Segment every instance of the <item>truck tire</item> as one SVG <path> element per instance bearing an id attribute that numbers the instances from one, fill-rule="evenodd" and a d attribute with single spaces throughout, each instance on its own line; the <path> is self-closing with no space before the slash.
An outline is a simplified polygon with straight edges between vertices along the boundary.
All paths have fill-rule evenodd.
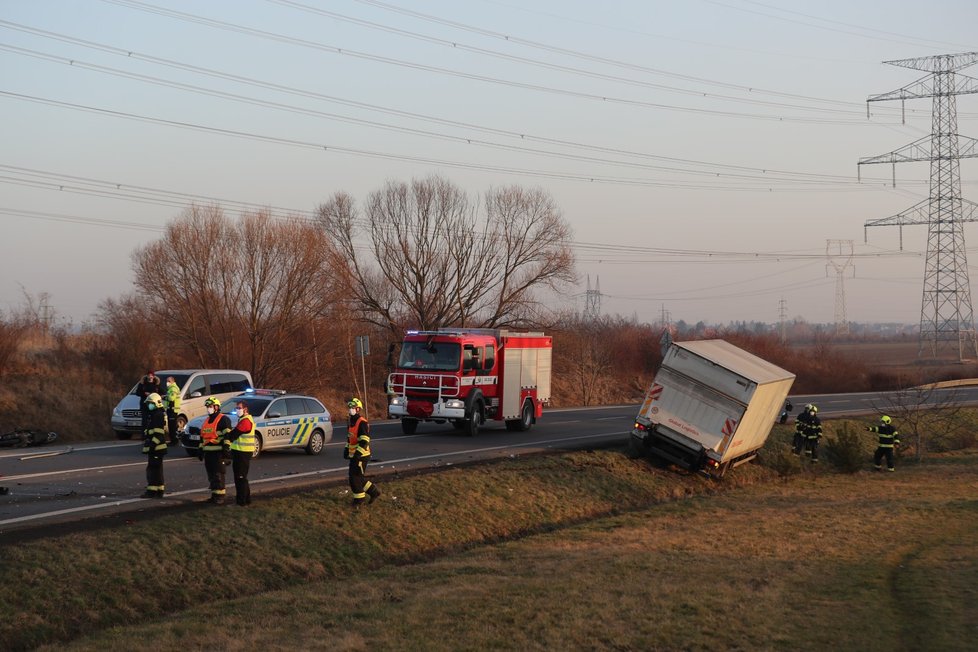
<path id="1" fill-rule="evenodd" d="M 524 432 L 530 430 L 534 421 L 532 402 L 528 400 L 523 403 L 519 419 L 511 420 L 506 421 L 507 430 Z"/>
<path id="2" fill-rule="evenodd" d="M 638 459 L 644 457 L 646 453 L 644 442 L 633 436 L 629 435 L 629 439 L 626 456 L 630 459 Z"/>
<path id="3" fill-rule="evenodd" d="M 480 402 L 477 402 L 473 407 L 471 418 L 464 421 L 464 435 L 471 437 L 475 437 L 478 433 L 482 420 L 482 406 Z"/>
<path id="4" fill-rule="evenodd" d="M 401 428 L 403 433 L 409 435 L 413 434 L 416 432 L 418 425 L 418 420 L 410 418 L 401 418 Z"/>

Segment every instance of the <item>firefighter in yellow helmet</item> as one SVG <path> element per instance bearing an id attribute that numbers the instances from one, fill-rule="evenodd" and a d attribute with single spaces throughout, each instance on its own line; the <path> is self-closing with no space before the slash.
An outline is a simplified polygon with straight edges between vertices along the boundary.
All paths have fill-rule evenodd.
<path id="1" fill-rule="evenodd" d="M 221 405 L 220 400 L 215 397 L 210 397 L 204 401 L 208 414 L 200 428 L 201 444 L 198 456 L 203 459 L 211 492 L 210 502 L 216 504 L 223 504 L 226 496 L 225 481 L 225 467 L 224 460 L 226 456 L 225 450 L 229 445 L 227 437 L 232 428 L 230 420 L 220 409 Z"/>
<path id="2" fill-rule="evenodd" d="M 359 398 L 353 397 L 347 403 L 349 414 L 348 439 L 343 458 L 350 460 L 349 473 L 349 482 L 353 499 L 352 505 L 357 508 L 364 502 L 368 495 L 370 504 L 382 494 L 379 488 L 365 477 L 365 470 L 371 455 L 369 425 L 367 421 L 361 414 L 363 405 Z"/>
<path id="3" fill-rule="evenodd" d="M 891 418 L 886 415 L 880 416 L 880 424 L 876 426 L 868 426 L 864 429 L 878 434 L 878 446 L 874 454 L 874 460 L 875 470 L 879 472 L 882 471 L 882 460 L 885 455 L 887 463 L 887 471 L 891 472 L 895 472 L 894 457 L 894 449 L 899 446 L 899 434 L 896 429 L 892 424 Z"/>
<path id="4" fill-rule="evenodd" d="M 143 498 L 162 498 L 165 490 L 163 467 L 163 457 L 167 452 L 167 440 L 165 424 L 165 414 L 162 396 L 157 393 L 151 393 L 145 398 L 144 403 L 148 414 L 146 427 L 144 432 L 142 452 L 148 456 L 146 472 L 147 483 Z"/>
<path id="5" fill-rule="evenodd" d="M 822 428 L 820 420 L 817 416 L 818 408 L 812 404 L 806 404 L 797 418 L 794 442 L 794 453 L 800 456 L 803 450 L 810 456 L 813 463 L 818 463 L 818 444 L 822 434 Z"/>

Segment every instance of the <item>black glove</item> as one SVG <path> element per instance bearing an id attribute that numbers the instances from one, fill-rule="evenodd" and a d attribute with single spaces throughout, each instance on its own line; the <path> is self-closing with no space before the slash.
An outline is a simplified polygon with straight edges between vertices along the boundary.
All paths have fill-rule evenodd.
<path id="1" fill-rule="evenodd" d="M 344 447 L 343 452 L 343 458 L 346 459 L 350 459 L 350 455 L 349 450 L 348 448 Z"/>
<path id="2" fill-rule="evenodd" d="M 202 448 L 198 446 L 197 455 L 199 461 L 203 461 L 204 459 L 204 452 Z"/>

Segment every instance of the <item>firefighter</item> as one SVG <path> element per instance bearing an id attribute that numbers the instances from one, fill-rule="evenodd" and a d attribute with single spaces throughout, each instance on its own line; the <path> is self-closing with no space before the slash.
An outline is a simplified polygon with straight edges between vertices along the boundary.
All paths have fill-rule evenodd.
<path id="1" fill-rule="evenodd" d="M 348 442 L 344 452 L 344 458 L 350 460 L 349 473 L 349 481 L 353 499 L 352 504 L 356 508 L 362 504 L 368 495 L 370 504 L 380 496 L 381 492 L 375 484 L 365 478 L 365 470 L 371 456 L 369 424 L 361 414 L 363 405 L 359 398 L 353 397 L 347 403 L 349 413 Z"/>
<path id="2" fill-rule="evenodd" d="M 820 420 L 817 416 L 817 407 L 812 405 L 810 411 L 810 418 L 807 424 L 805 448 L 806 454 L 810 456 L 810 459 L 813 464 L 819 463 L 818 454 L 818 446 L 823 433 Z"/>
<path id="3" fill-rule="evenodd" d="M 144 402 L 148 413 L 148 422 L 144 434 L 142 452 L 148 456 L 146 473 L 147 483 L 146 489 L 142 497 L 147 498 L 162 498 L 165 492 L 163 466 L 163 457 L 167 452 L 164 406 L 162 397 L 156 392 L 148 395 Z"/>
<path id="4" fill-rule="evenodd" d="M 817 416 L 817 407 L 810 403 L 805 405 L 801 412 L 796 419 L 796 426 L 793 441 L 793 451 L 795 455 L 801 455 L 803 449 L 808 450 L 808 442 L 810 436 L 815 435 L 816 443 L 821 436 L 821 426 L 820 421 Z"/>
<path id="5" fill-rule="evenodd" d="M 177 435 L 177 415 L 181 406 L 180 387 L 176 384 L 174 376 L 169 376 L 166 380 L 166 397 L 165 401 L 167 422 L 169 438 L 169 444 L 174 445 L 178 444 Z"/>
<path id="6" fill-rule="evenodd" d="M 231 430 L 230 419 L 220 411 L 220 400 L 215 397 L 210 397 L 204 401 L 208 414 L 201 426 L 201 442 L 198 457 L 203 460 L 207 474 L 211 493 L 209 502 L 216 504 L 223 504 L 226 496 L 225 481 L 225 463 L 226 451 L 230 445 L 226 437 Z"/>
<path id="7" fill-rule="evenodd" d="M 874 454 L 874 462 L 876 472 L 882 472 L 882 460 L 885 455 L 887 463 L 887 471 L 891 472 L 895 472 L 894 459 L 894 449 L 899 446 L 899 433 L 893 425 L 890 417 L 883 414 L 880 418 L 880 424 L 876 426 L 868 426 L 864 429 L 878 434 L 878 446 Z"/>
<path id="8" fill-rule="evenodd" d="M 247 403 L 239 400 L 234 408 L 239 421 L 229 433 L 227 438 L 230 442 L 232 468 L 236 492 L 236 505 L 241 506 L 251 505 L 250 488 L 248 477 L 250 462 L 255 452 L 255 422 L 249 411 Z"/>

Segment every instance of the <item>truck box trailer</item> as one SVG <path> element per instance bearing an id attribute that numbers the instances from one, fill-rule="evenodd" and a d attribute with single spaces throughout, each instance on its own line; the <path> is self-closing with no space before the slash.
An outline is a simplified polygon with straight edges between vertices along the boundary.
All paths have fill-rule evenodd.
<path id="1" fill-rule="evenodd" d="M 651 454 L 692 470 L 702 471 L 720 478 L 727 470 L 754 458 L 767 439 L 795 379 L 795 375 L 723 340 L 716 339 L 672 343 L 664 356 L 662 364 L 645 396 L 630 436 L 629 449 L 634 456 Z"/>

